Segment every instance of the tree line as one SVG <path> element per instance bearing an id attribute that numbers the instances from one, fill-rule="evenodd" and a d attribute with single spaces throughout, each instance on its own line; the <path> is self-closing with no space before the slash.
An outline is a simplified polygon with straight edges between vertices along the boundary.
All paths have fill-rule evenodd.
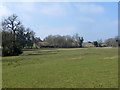
<path id="1" fill-rule="evenodd" d="M 18 16 L 14 14 L 5 19 L 3 19 L 2 24 L 2 33 L 1 31 L 2 35 L 2 55 L 5 56 L 9 56 L 18 55 L 22 53 L 22 49 L 27 48 L 31 48 L 32 50 L 33 46 L 35 48 L 40 48 L 41 46 L 42 45 L 38 42 L 42 42 L 42 41 L 39 37 L 35 37 L 35 32 L 29 28 L 25 28 L 22 24 L 20 20 L 18 20 Z M 67 36 L 63 36 L 57 35 L 53 36 L 51 35 L 47 37 L 43 40 L 43 42 L 47 42 L 48 43 L 47 45 L 51 47 L 67 48 L 74 47 L 82 47 L 83 39 L 84 41 L 83 37 L 79 37 L 78 34 L 77 34 L 72 37 L 68 35 Z"/>
<path id="2" fill-rule="evenodd" d="M 68 35 L 64 36 L 58 35 L 50 35 L 46 37 L 43 41 L 48 42 L 49 47 L 50 46 L 54 46 L 56 48 L 79 48 L 77 47 L 82 48 L 82 44 L 84 40 L 82 36 L 81 38 L 78 34 L 76 34 L 72 36 Z"/>
<path id="3" fill-rule="evenodd" d="M 110 47 L 120 47 L 120 37 L 118 36 L 114 37 L 116 38 L 110 38 L 105 41 L 106 45 Z"/>
<path id="4" fill-rule="evenodd" d="M 101 38 L 100 40 L 91 42 L 95 47 L 119 47 L 120 45 L 120 40 L 119 36 L 114 37 L 116 38 L 112 38 L 106 39 L 103 43 Z"/>
<path id="5" fill-rule="evenodd" d="M 79 36 L 78 34 L 72 35 L 74 36 L 66 35 L 63 36 L 59 35 L 50 35 L 46 37 L 43 41 L 38 37 L 35 36 L 35 32 L 29 28 L 25 28 L 22 24 L 20 20 L 18 20 L 18 16 L 14 14 L 5 19 L 3 19 L 2 23 L 2 27 L 0 27 L 2 30 L 2 56 L 11 56 L 18 55 L 22 53 L 22 49 L 29 48 L 27 49 L 38 48 L 44 47 L 55 48 L 82 48 L 83 46 L 83 44 L 84 38 Z M 117 37 L 108 39 L 104 42 L 101 41 L 103 40 L 101 40 L 90 42 L 87 43 L 92 43 L 95 47 L 99 47 L 108 46 L 115 47 L 120 46 L 120 40 L 117 35 Z M 40 42 L 44 43 L 45 44 L 41 44 Z M 118 44 L 119 42 L 119 46 Z"/>

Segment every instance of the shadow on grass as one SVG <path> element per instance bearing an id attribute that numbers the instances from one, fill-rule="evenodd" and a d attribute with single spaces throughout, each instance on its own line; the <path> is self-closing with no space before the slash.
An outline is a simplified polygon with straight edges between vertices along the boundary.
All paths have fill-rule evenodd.
<path id="1" fill-rule="evenodd" d="M 23 51 L 38 51 L 40 49 L 23 49 Z"/>
<path id="2" fill-rule="evenodd" d="M 18 57 L 14 58 L 14 57 L 10 59 L 6 59 L 1 61 L 4 62 L 17 62 L 23 60 L 24 60 L 25 57 L 24 56 L 39 55 L 51 55 L 58 54 L 59 51 L 45 51 L 41 52 L 37 52 L 33 53 L 25 54 L 18 55 L 22 57 Z M 12 56 L 11 55 L 11 57 L 12 57 Z"/>
<path id="3" fill-rule="evenodd" d="M 42 52 L 38 52 L 26 54 L 22 54 L 19 56 L 23 56 L 34 55 L 47 55 L 45 54 L 49 55 L 54 54 L 56 54 L 60 51 L 44 51 Z"/>

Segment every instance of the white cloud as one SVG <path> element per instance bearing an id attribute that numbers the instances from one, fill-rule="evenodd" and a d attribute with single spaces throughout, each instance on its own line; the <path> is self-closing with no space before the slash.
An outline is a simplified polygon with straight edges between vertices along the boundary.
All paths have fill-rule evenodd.
<path id="1" fill-rule="evenodd" d="M 37 11 L 37 9 L 34 3 L 35 2 L 30 3 L 26 3 L 22 2 L 24 3 L 18 3 L 15 5 L 14 6 L 16 10 L 22 13 L 29 13 L 27 14 L 32 13 L 38 12 Z"/>
<path id="2" fill-rule="evenodd" d="M 63 6 L 59 4 L 52 4 L 54 3 L 48 4 L 42 4 L 42 3 L 38 6 L 39 5 L 35 5 L 37 4 L 33 2 L 31 3 L 26 3 L 22 2 L 24 3 L 19 3 L 15 5 L 14 6 L 16 10 L 20 12 L 21 16 L 22 14 L 24 18 L 24 15 L 26 18 L 26 16 L 30 17 L 30 15 L 37 14 L 38 15 L 39 14 L 53 16 L 62 16 L 66 15 L 66 11 L 65 8 L 61 7 Z"/>
<path id="3" fill-rule="evenodd" d="M 104 7 L 100 6 L 101 5 L 89 4 L 78 4 L 74 6 L 81 12 L 84 13 L 103 13 L 104 11 Z"/>
<path id="4" fill-rule="evenodd" d="M 65 8 L 62 7 L 62 5 L 56 4 L 52 4 L 50 5 L 46 5 L 39 8 L 38 12 L 39 12 L 46 15 L 57 16 L 64 16 L 66 13 Z"/>
<path id="5" fill-rule="evenodd" d="M 6 6 L 0 5 L 0 21 L 3 17 L 11 15 L 11 12 Z"/>
<path id="6" fill-rule="evenodd" d="M 37 10 L 35 5 L 34 2 L 30 3 L 20 2 L 22 3 L 16 3 L 14 4 L 13 2 L 13 8 L 14 8 L 12 12 L 12 13 L 17 14 L 20 19 L 20 20 L 24 20 L 22 22 L 26 21 L 26 20 L 30 22 L 30 20 L 31 22 L 34 18 L 33 14 L 37 12 L 36 10 Z"/>

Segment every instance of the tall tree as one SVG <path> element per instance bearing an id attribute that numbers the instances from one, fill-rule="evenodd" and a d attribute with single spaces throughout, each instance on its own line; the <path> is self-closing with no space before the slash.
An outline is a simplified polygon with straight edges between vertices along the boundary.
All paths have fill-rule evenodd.
<path id="1" fill-rule="evenodd" d="M 98 47 L 102 47 L 102 42 L 103 44 L 102 39 L 101 39 L 96 41 L 98 41 Z"/>
<path id="2" fill-rule="evenodd" d="M 38 37 L 36 37 L 35 40 L 35 48 L 40 48 L 40 42 L 42 42 L 42 40 Z"/>
<path id="3" fill-rule="evenodd" d="M 93 45 L 96 47 L 98 47 L 98 42 L 97 41 L 93 41 Z"/>
<path id="4" fill-rule="evenodd" d="M 76 34 L 75 35 L 74 34 L 72 38 L 74 43 L 75 43 L 75 47 L 79 47 L 79 36 L 80 35 Z"/>
<path id="5" fill-rule="evenodd" d="M 18 31 L 21 26 L 21 22 L 18 20 L 18 16 L 17 16 L 14 14 L 10 16 L 6 19 L 5 18 L 3 22 L 2 20 L 2 26 L 3 30 L 5 30 L 12 31 L 13 35 L 13 53 L 17 54 L 16 53 L 16 51 L 15 53 L 16 49 L 15 41 L 16 37 L 15 39 L 16 35 L 16 31 Z"/>
<path id="6" fill-rule="evenodd" d="M 16 36 L 16 43 L 20 43 L 18 44 L 22 47 L 20 48 L 24 48 L 26 44 L 25 29 L 24 25 L 23 27 L 22 25 L 20 29 L 19 27 L 19 31 L 17 31 Z"/>
<path id="7" fill-rule="evenodd" d="M 79 47 L 82 48 L 82 44 L 84 40 L 83 37 L 79 37 Z"/>
<path id="8" fill-rule="evenodd" d="M 27 27 L 25 36 L 26 38 L 26 44 L 27 48 L 32 48 L 34 43 L 35 43 L 35 32 L 33 32 L 29 27 L 28 29 Z"/>

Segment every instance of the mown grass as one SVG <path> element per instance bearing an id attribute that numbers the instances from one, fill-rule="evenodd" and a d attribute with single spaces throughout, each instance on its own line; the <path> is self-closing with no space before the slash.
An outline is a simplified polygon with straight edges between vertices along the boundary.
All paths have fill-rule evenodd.
<path id="1" fill-rule="evenodd" d="M 59 49 L 46 49 L 28 50 L 24 50 L 24 54 L 29 54 L 31 55 L 21 56 L 7 57 L 3 57 L 2 73 L 3 80 L 2 82 L 3 88 L 117 88 L 118 86 L 118 60 L 117 55 L 118 57 L 118 52 L 117 48 L 112 48 L 108 49 L 102 48 L 81 48 L 83 49 L 77 48 L 68 48 L 70 49 L 62 48 L 64 49 L 57 48 Z M 39 55 L 35 54 L 33 53 L 40 53 Z"/>

